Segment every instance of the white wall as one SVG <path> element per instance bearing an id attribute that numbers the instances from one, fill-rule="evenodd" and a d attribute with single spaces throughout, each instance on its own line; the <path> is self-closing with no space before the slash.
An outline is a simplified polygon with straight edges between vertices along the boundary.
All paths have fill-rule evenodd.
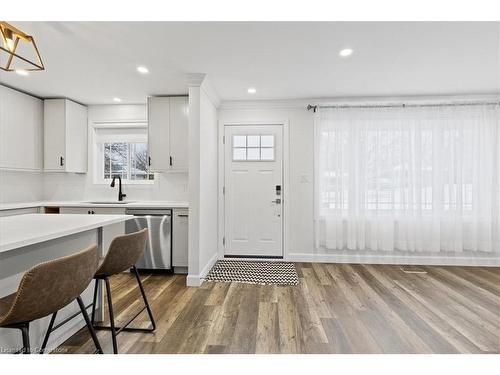
<path id="1" fill-rule="evenodd" d="M 15 171 L 0 170 L 0 203 L 23 202 L 39 201 L 43 199 L 43 177 L 41 172 Z"/>
<path id="2" fill-rule="evenodd" d="M 89 141 L 88 148 L 88 174 L 45 173 L 43 177 L 44 181 L 44 199 L 49 200 L 70 200 L 117 199 L 117 188 L 112 188 L 106 184 L 94 184 L 93 171 L 93 156 L 92 127 L 95 122 L 111 122 L 128 121 L 147 122 L 147 105 L 98 105 L 88 107 Z M 124 185 L 123 190 L 129 200 L 152 200 L 175 201 L 187 201 L 188 196 L 187 181 L 187 173 L 156 173 L 154 184 L 134 185 Z"/>
<path id="3" fill-rule="evenodd" d="M 217 114 L 218 98 L 206 79 L 200 84 L 194 84 L 189 87 L 189 145 L 190 149 L 189 160 L 189 201 L 190 205 L 189 226 L 189 274 L 187 278 L 187 284 L 193 286 L 199 286 L 203 278 L 217 259 L 218 251 L 217 239 L 218 235 L 217 225 L 218 219 L 218 171 L 217 167 L 218 161 L 217 141 L 218 137 L 218 123 Z"/>

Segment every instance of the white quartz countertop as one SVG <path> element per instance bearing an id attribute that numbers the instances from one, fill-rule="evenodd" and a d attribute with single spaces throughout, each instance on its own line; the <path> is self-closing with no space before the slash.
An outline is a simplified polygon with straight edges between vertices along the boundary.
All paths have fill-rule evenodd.
<path id="1" fill-rule="evenodd" d="M 90 201 L 44 201 L 24 202 L 6 203 L 0 204 L 0 210 L 8 210 L 39 207 L 108 207 L 113 208 L 117 207 L 130 208 L 188 208 L 189 206 L 188 202 L 160 201 L 131 201 L 127 203 L 98 203 L 100 204 L 92 203 Z M 98 201 L 100 199 L 94 199 L 94 201 Z"/>
<path id="2" fill-rule="evenodd" d="M 126 221 L 132 217 L 131 215 L 81 215 L 77 214 L 69 215 L 39 214 L 28 214 L 4 217 L 0 217 L 0 253 L 66 236 L 109 225 Z"/>

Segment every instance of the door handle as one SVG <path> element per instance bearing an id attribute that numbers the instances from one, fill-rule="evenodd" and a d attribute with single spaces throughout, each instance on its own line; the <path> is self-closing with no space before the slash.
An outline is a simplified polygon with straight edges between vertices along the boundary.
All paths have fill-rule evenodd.
<path id="1" fill-rule="evenodd" d="M 279 198 L 276 199 L 272 201 L 271 202 L 271 203 L 280 204 L 282 203 L 282 200 Z"/>

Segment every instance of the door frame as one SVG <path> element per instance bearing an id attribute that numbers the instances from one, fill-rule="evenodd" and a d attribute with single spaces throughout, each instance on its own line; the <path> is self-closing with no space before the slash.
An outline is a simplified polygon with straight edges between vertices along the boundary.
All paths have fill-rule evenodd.
<path id="1" fill-rule="evenodd" d="M 225 145 L 223 142 L 226 126 L 256 126 L 277 125 L 282 126 L 282 155 L 283 191 L 282 216 L 283 220 L 282 225 L 282 239 L 283 259 L 271 259 L 261 258 L 272 261 L 279 261 L 288 260 L 289 255 L 288 241 L 289 235 L 290 211 L 289 198 L 290 194 L 289 189 L 290 185 L 289 162 L 289 120 L 263 119 L 251 119 L 245 120 L 240 118 L 238 119 L 225 119 L 219 120 L 218 133 L 218 230 L 218 259 L 224 259 L 225 255 L 223 240 L 225 229 L 225 201 L 223 191 L 225 180 Z M 247 258 L 238 258 L 242 260 Z M 250 258 L 254 260 L 259 258 Z"/>

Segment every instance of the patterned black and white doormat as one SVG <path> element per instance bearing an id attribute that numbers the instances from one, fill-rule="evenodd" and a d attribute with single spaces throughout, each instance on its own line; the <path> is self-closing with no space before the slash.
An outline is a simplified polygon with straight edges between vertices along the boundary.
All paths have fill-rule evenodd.
<path id="1" fill-rule="evenodd" d="M 269 261 L 224 260 L 218 260 L 204 280 L 215 282 L 233 282 L 269 285 L 298 285 L 298 277 L 294 263 L 289 262 Z"/>

